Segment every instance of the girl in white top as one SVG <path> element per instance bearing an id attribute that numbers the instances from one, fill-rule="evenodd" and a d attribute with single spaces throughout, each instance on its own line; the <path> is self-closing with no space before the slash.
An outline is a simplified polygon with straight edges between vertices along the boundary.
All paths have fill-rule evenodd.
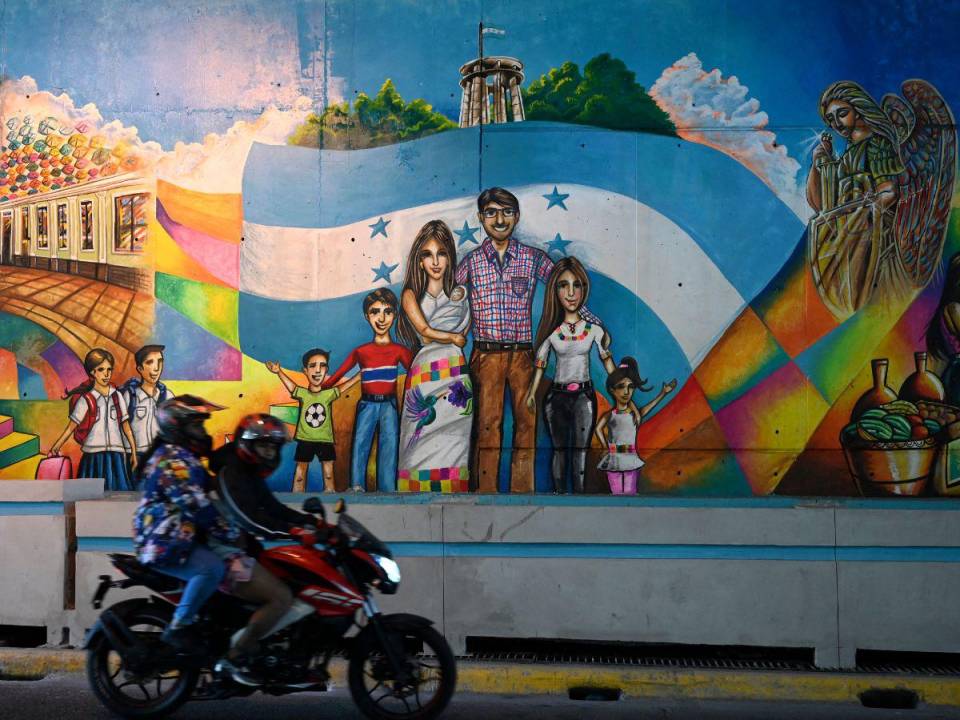
<path id="1" fill-rule="evenodd" d="M 638 424 L 634 413 L 630 408 L 633 392 L 638 389 L 645 392 L 651 389 L 645 386 L 646 381 L 640 377 L 636 360 L 631 357 L 624 357 L 616 368 L 607 378 L 606 386 L 614 402 L 614 407 L 601 417 L 596 427 L 596 435 L 602 445 L 608 450 L 598 467 L 606 472 L 612 495 L 636 495 L 639 470 L 645 463 L 637 454 L 636 437 Z M 661 390 L 653 400 L 639 409 L 640 419 L 650 413 L 657 404 L 676 387 L 676 379 L 664 384 Z"/>
<path id="2" fill-rule="evenodd" d="M 132 473 L 137 467 L 136 453 L 127 454 L 127 448 L 136 447 L 128 419 L 127 406 L 117 388 L 110 384 L 114 363 L 113 355 L 105 349 L 95 348 L 85 356 L 84 367 L 88 374 L 88 381 L 66 393 L 71 400 L 71 409 L 67 427 L 51 447 L 49 455 L 55 457 L 71 434 L 81 443 L 82 453 L 77 477 L 104 478 L 106 490 L 133 490 Z"/>
<path id="3" fill-rule="evenodd" d="M 585 460 L 596 415 L 597 403 L 590 372 L 590 353 L 595 348 L 608 373 L 615 370 L 608 351 L 609 337 L 603 327 L 579 316 L 589 293 L 589 279 L 583 266 L 575 257 L 563 257 L 554 267 L 546 284 L 544 307 L 537 333 L 535 372 L 526 395 L 525 403 L 530 412 L 536 412 L 536 394 L 552 350 L 557 360 L 553 382 L 544 402 L 544 417 L 553 446 L 552 473 L 556 493 L 564 493 L 567 487 L 566 472 L 570 456 L 572 493 L 585 493 Z"/>

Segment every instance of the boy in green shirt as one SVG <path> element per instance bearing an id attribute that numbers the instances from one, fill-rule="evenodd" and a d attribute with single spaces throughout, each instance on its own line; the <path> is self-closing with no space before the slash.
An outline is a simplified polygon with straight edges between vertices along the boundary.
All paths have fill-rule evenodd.
<path id="1" fill-rule="evenodd" d="M 308 387 L 299 386 L 285 373 L 277 362 L 265 362 L 267 369 L 278 376 L 291 397 L 299 401 L 300 411 L 295 436 L 297 443 L 295 454 L 296 468 L 292 492 L 302 493 L 306 491 L 308 466 L 315 455 L 322 463 L 325 492 L 335 492 L 334 475 L 335 449 L 333 427 L 332 402 L 341 396 L 337 387 L 322 390 L 322 384 L 327 375 L 329 354 L 325 349 L 313 348 L 304 353 L 302 358 L 303 370 L 308 382 Z"/>

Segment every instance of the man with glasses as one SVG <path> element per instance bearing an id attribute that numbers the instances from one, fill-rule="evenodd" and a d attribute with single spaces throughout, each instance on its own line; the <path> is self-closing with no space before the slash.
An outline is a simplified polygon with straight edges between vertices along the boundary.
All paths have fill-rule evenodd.
<path id="1" fill-rule="evenodd" d="M 486 234 L 482 244 L 463 258 L 457 269 L 457 283 L 468 286 L 473 340 L 470 368 L 475 390 L 475 423 L 471 474 L 479 492 L 497 493 L 501 444 L 505 386 L 510 388 L 514 428 L 510 487 L 513 492 L 531 493 L 535 490 L 534 457 L 537 417 L 524 409 L 524 398 L 534 372 L 532 340 L 532 305 L 537 281 L 546 283 L 554 264 L 542 250 L 521 243 L 512 236 L 520 217 L 519 202 L 513 194 L 501 187 L 485 189 L 478 197 L 478 216 Z M 597 321 L 584 307 L 580 313 L 589 320 Z"/>

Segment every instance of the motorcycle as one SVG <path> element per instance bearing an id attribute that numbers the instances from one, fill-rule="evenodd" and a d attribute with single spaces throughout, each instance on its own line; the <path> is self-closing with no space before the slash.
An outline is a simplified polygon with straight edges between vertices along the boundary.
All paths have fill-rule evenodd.
<path id="1" fill-rule="evenodd" d="M 249 666 L 259 682 L 253 684 L 214 672 L 213 668 L 245 626 L 255 607 L 219 591 L 206 603 L 197 625 L 205 650 L 198 654 L 182 654 L 159 639 L 170 621 L 185 584 L 139 563 L 133 555 L 110 554 L 111 563 L 127 577 L 117 580 L 103 574 L 92 604 L 98 611 L 111 588 L 145 587 L 154 592 L 150 597 L 124 600 L 103 611 L 88 635 L 86 671 L 93 693 L 103 705 L 124 718 L 158 718 L 173 712 L 188 700 L 214 700 L 247 695 L 257 691 L 275 695 L 328 690 L 330 658 L 344 654 L 348 659 L 347 678 L 350 695 L 363 714 L 372 720 L 429 720 L 441 714 L 454 694 L 457 668 L 449 645 L 430 620 L 411 614 L 381 614 L 374 600 L 373 589 L 389 595 L 397 592 L 401 574 L 389 548 L 347 513 L 342 499 L 334 508 L 339 518 L 321 547 L 316 532 L 298 527 L 290 534 L 297 542 L 263 550 L 257 561 L 289 585 L 296 598 L 291 608 L 261 641 L 260 651 Z M 324 516 L 323 506 L 318 498 L 308 498 L 302 511 Z"/>

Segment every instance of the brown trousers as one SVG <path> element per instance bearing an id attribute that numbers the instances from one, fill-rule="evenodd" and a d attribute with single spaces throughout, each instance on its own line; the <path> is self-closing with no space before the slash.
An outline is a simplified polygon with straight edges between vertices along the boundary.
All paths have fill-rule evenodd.
<path id="1" fill-rule="evenodd" d="M 534 467 L 536 428 L 536 415 L 529 412 L 523 402 L 534 372 L 532 351 L 484 351 L 474 350 L 471 355 L 470 365 L 475 394 L 474 441 L 472 445 L 472 473 L 480 493 L 494 493 L 498 491 L 498 471 L 500 462 L 505 386 L 510 388 L 512 400 L 513 424 L 511 475 L 511 493 L 534 493 Z"/>

